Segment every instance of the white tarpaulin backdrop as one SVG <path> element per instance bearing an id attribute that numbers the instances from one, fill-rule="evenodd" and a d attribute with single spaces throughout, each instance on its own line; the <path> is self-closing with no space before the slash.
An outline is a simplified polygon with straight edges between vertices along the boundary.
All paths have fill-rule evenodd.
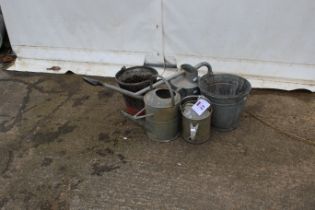
<path id="1" fill-rule="evenodd" d="M 207 61 L 211 63 L 215 72 L 227 72 L 241 74 L 248 78 L 255 87 L 265 87 L 285 89 L 305 88 L 315 91 L 315 19 L 313 13 L 315 6 L 315 1 L 309 0 L 294 1 L 290 0 L 197 0 L 193 1 L 183 0 L 95 0 L 91 1 L 85 0 L 0 0 L 1 5 L 12 46 L 19 58 L 11 69 L 15 69 L 23 71 L 43 71 L 52 66 L 61 66 L 60 73 L 70 70 L 77 73 L 108 76 L 112 76 L 123 65 L 139 65 L 145 62 L 162 64 L 164 60 L 179 65 L 183 63 L 196 63 L 202 61 Z M 173 71 L 169 69 L 166 73 Z"/>

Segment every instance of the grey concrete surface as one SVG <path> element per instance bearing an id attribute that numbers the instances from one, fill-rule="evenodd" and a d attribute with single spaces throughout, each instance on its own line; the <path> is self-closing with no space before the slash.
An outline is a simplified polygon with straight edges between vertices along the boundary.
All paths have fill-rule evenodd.
<path id="1" fill-rule="evenodd" d="M 150 141 L 140 127 L 125 119 L 118 110 L 125 108 L 120 94 L 98 88 L 92 87 L 82 82 L 78 75 L 42 75 L 0 71 L 0 209 L 53 209 L 215 209 L 315 209 L 315 94 L 300 91 L 292 92 L 261 90 L 253 90 L 241 119 L 240 127 L 232 132 L 222 133 L 211 130 L 211 140 L 205 144 L 196 146 L 185 143 L 181 138 L 169 143 L 159 143 Z M 114 84 L 113 80 L 106 80 Z"/>

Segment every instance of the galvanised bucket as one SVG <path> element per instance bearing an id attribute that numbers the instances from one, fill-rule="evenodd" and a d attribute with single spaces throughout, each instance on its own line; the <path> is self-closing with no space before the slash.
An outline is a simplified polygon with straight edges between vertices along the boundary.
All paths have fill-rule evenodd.
<path id="1" fill-rule="evenodd" d="M 251 85 L 249 81 L 242 77 L 236 75 L 230 74 L 206 74 L 200 78 L 199 85 L 200 90 L 202 94 L 208 98 L 211 102 L 213 109 L 212 126 L 221 131 L 229 131 L 234 129 L 238 127 L 240 119 L 240 116 L 244 108 L 246 101 L 247 97 L 251 90 Z"/>

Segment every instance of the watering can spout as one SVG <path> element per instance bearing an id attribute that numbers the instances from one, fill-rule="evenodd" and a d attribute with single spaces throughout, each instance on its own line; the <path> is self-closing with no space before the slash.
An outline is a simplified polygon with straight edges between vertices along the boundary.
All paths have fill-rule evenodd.
<path id="1" fill-rule="evenodd" d="M 140 110 L 136 115 L 131 115 L 123 111 L 120 112 L 124 115 L 124 116 L 137 124 L 146 130 L 149 130 L 149 127 L 147 123 L 145 123 L 145 118 L 151 116 L 153 116 L 153 114 L 148 114 L 139 116 L 139 114 L 140 114 L 144 112 L 144 109 Z"/>

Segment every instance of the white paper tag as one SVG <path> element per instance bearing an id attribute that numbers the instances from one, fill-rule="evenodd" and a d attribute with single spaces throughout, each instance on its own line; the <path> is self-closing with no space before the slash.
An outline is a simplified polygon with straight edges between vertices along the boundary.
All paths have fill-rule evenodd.
<path id="1" fill-rule="evenodd" d="M 199 116 L 203 114 L 210 106 L 209 102 L 203 99 L 199 99 L 192 107 L 192 108 Z"/>

